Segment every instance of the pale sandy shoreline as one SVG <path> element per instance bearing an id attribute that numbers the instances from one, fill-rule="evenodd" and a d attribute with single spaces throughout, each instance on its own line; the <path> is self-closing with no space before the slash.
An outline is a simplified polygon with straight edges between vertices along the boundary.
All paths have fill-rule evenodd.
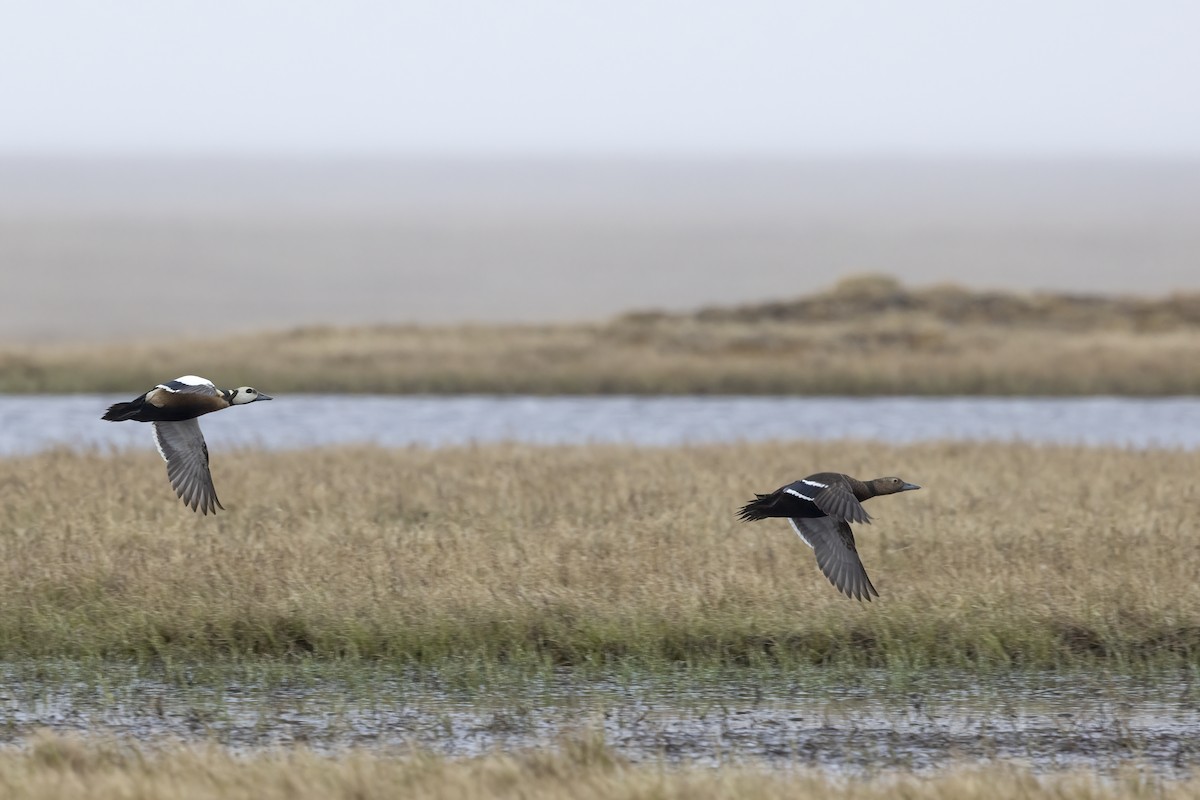
<path id="1" fill-rule="evenodd" d="M 868 272 L 895 274 L 912 286 L 951 282 L 974 288 L 1152 294 L 1200 288 L 1200 162 L 577 162 L 65 162 L 0 160 L 0 342 L 106 340 L 286 329 L 306 325 L 528 323 L 597 320 L 635 309 L 679 310 L 794 297 L 829 287 L 847 275 Z"/>

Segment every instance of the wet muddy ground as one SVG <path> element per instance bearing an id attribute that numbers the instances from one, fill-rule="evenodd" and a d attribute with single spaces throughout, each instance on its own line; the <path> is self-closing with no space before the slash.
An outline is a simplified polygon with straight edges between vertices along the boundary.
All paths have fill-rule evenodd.
<path id="1" fill-rule="evenodd" d="M 176 741 L 211 742 L 241 749 L 302 744 L 327 752 L 354 746 L 393 751 L 417 749 L 453 756 L 543 746 L 570 735 L 599 734 L 620 754 L 632 760 L 720 764 L 750 761 L 786 767 L 812 767 L 855 774 L 890 768 L 933 770 L 954 764 L 1017 760 L 1043 770 L 1079 768 L 1107 771 L 1134 764 L 1165 776 L 1181 776 L 1200 767 L 1200 687 L 1187 678 L 1141 682 L 1125 678 L 1041 676 L 993 680 L 981 687 L 965 675 L 913 681 L 901 689 L 881 675 L 839 683 L 802 683 L 746 677 L 719 681 L 658 683 L 550 679 L 514 690 L 447 691 L 428 679 L 377 678 L 348 684 L 333 680 L 264 686 L 238 681 L 185 686 L 139 677 L 104 683 L 51 679 L 15 672 L 0 685 L 0 742 L 15 745 L 37 729 L 134 738 L 141 742 Z"/>

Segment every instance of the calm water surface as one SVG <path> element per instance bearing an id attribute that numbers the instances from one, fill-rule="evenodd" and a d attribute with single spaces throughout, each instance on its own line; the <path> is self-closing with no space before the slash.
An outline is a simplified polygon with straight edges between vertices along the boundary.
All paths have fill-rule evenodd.
<path id="1" fill-rule="evenodd" d="M 1011 398 L 665 397 L 401 396 L 292 395 L 207 417 L 203 424 L 210 448 L 250 446 L 278 449 L 354 443 L 438 446 L 507 441 L 547 444 L 604 442 L 649 445 L 791 439 L 858 438 L 900 443 L 942 439 L 991 440 L 1197 449 L 1200 445 L 1200 398 Z M 34 452 L 54 447 L 145 447 L 151 436 L 143 425 L 106 423 L 98 419 L 108 405 L 127 396 L 1 396 L 0 401 L 0 455 Z"/>
<path id="2" fill-rule="evenodd" d="M 1200 766 L 1200 691 L 1186 680 L 1142 684 L 1130 679 L 1033 675 L 978 684 L 971 676 L 922 678 L 919 691 L 897 689 L 869 676 L 847 685 L 790 683 L 784 677 L 665 687 L 626 682 L 561 680 L 491 693 L 450 691 L 427 682 L 393 678 L 343 684 L 333 681 L 269 687 L 235 682 L 182 687 L 140 677 L 111 675 L 108 686 L 24 676 L 8 671 L 0 691 L 0 743 L 16 743 L 39 728 L 137 738 L 206 741 L 241 749 L 301 743 L 330 752 L 351 746 L 404 751 L 416 747 L 453 757 L 503 750 L 551 746 L 572 735 L 599 735 L 623 756 L 635 761 L 672 761 L 715 765 L 746 760 L 784 767 L 807 766 L 854 774 L 889 768 L 932 770 L 967 761 L 1018 760 L 1041 769 L 1081 768 L 1108 771 L 1133 763 L 1167 776 L 1181 776 Z"/>

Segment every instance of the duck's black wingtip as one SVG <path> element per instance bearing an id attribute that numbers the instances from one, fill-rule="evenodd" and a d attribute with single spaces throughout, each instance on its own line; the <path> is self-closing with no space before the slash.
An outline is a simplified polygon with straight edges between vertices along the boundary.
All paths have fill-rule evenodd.
<path id="1" fill-rule="evenodd" d="M 218 508 L 224 512 L 225 508 L 214 493 L 211 497 L 203 498 L 195 498 L 190 502 L 184 499 L 184 505 L 193 511 L 204 516 L 211 514 L 216 515 Z"/>

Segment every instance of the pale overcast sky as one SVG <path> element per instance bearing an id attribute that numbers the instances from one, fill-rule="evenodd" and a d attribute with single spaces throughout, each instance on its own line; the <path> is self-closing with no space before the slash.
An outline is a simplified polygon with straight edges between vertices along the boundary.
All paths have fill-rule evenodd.
<path id="1" fill-rule="evenodd" d="M 37 1 L 0 5 L 0 153 L 143 154 L 459 154 L 828 155 L 1200 155 L 1200 2 L 1084 0 L 935 0 L 707 1 L 431 0 L 424 2 L 265 0 Z"/>

